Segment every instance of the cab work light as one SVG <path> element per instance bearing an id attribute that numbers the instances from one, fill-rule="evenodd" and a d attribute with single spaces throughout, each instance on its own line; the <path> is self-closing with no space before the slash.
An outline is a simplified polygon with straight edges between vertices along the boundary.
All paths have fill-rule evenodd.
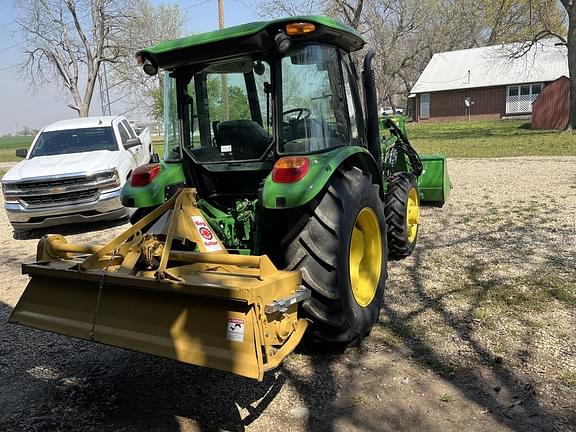
<path id="1" fill-rule="evenodd" d="M 313 32 L 317 29 L 314 23 L 300 22 L 296 23 L 291 23 L 286 25 L 286 33 L 290 36 L 298 36 Z"/>
<path id="2" fill-rule="evenodd" d="M 293 183 L 301 179 L 308 173 L 310 166 L 310 159 L 303 157 L 282 157 L 276 162 L 272 171 L 272 181 L 278 183 Z"/>

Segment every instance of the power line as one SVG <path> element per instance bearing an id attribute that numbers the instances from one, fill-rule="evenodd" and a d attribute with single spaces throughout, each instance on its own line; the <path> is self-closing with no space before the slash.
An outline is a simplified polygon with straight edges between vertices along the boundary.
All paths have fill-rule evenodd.
<path id="1" fill-rule="evenodd" d="M 258 16 L 264 19 L 265 15 L 258 11 L 248 4 L 243 0 L 236 0 L 236 2 L 239 2 Z"/>
<path id="2" fill-rule="evenodd" d="M 0 53 L 4 52 L 19 46 L 23 44 L 22 43 L 19 43 L 15 44 L 11 46 L 1 49 L 0 48 Z"/>
<path id="3" fill-rule="evenodd" d="M 184 11 L 200 6 L 207 3 L 211 2 L 213 0 L 203 0 L 201 1 L 196 3 L 189 6 L 185 8 L 180 9 L 183 11 Z"/>
<path id="4" fill-rule="evenodd" d="M 18 66 L 16 63 L 15 65 L 5 66 L 7 67 L 0 68 L 0 72 L 4 71 L 18 67 Z"/>

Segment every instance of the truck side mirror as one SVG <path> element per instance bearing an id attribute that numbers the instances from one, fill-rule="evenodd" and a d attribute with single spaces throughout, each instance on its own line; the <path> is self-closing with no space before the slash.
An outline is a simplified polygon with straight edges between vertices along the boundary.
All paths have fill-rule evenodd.
<path id="1" fill-rule="evenodd" d="M 124 148 L 127 149 L 137 146 L 141 145 L 142 144 L 140 138 L 136 137 L 136 138 L 128 138 L 124 144 Z"/>
<path id="2" fill-rule="evenodd" d="M 28 151 L 28 149 L 24 148 L 18 148 L 20 149 L 16 149 L 16 156 L 22 158 L 26 158 Z"/>

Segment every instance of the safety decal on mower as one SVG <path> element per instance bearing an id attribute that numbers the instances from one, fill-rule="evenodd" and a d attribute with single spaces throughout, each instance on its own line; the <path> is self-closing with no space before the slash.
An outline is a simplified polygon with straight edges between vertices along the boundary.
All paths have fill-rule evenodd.
<path id="1" fill-rule="evenodd" d="M 222 247 L 210 228 L 204 218 L 200 216 L 192 216 L 192 219 L 197 230 L 201 238 L 204 245 L 206 251 L 217 251 L 222 250 Z"/>
<path id="2" fill-rule="evenodd" d="M 227 335 L 226 339 L 230 341 L 240 342 L 244 342 L 244 320 L 241 319 L 229 318 L 227 324 Z"/>

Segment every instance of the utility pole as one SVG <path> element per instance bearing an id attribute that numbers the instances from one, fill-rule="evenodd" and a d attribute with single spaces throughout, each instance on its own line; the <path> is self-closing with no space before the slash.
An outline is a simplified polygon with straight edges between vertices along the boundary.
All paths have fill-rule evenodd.
<path id="1" fill-rule="evenodd" d="M 221 76 L 222 94 L 223 116 L 223 121 L 229 120 L 229 111 L 227 77 L 224 72 Z M 218 9 L 219 25 L 219 29 L 223 29 L 225 25 L 224 20 L 224 0 L 218 0 Z"/>

